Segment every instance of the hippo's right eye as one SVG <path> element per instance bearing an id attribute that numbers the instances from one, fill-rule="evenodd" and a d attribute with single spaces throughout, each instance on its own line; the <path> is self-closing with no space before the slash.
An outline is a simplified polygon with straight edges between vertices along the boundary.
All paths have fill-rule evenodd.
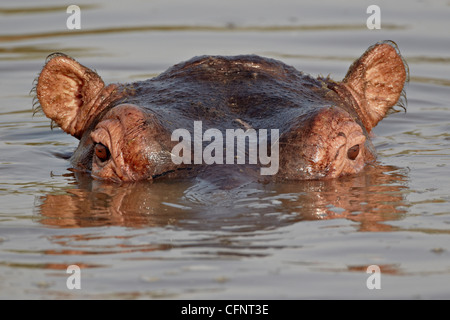
<path id="1" fill-rule="evenodd" d="M 96 143 L 94 149 L 95 154 L 98 159 L 102 162 L 108 161 L 111 155 L 109 149 L 104 145 L 100 143 Z"/>
<path id="2" fill-rule="evenodd" d="M 356 159 L 358 155 L 360 150 L 360 146 L 358 145 L 356 145 L 348 149 L 347 155 L 350 160 L 354 160 Z"/>

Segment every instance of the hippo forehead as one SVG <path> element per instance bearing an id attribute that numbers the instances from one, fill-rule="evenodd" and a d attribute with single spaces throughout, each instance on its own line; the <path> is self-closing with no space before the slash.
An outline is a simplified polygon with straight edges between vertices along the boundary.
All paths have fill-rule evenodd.
<path id="1" fill-rule="evenodd" d="M 323 81 L 311 77 L 279 61 L 251 55 L 230 57 L 214 56 L 197 57 L 173 67 L 153 79 L 134 83 L 128 86 L 126 101 L 151 111 L 172 130 L 180 127 L 191 128 L 193 120 L 200 120 L 208 127 L 231 128 L 236 127 L 236 119 L 242 120 L 255 129 L 277 127 L 280 131 L 289 130 L 291 120 L 300 117 L 311 118 L 322 109 L 334 104 L 347 109 L 334 91 L 328 89 Z"/>

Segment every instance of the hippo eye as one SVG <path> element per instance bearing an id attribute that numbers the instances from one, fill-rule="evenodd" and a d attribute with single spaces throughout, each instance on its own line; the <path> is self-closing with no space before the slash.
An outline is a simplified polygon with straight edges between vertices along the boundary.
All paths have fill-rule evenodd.
<path id="1" fill-rule="evenodd" d="M 350 160 L 355 160 L 357 157 L 359 153 L 360 148 L 359 144 L 348 149 L 347 155 Z"/>
<path id="2" fill-rule="evenodd" d="M 111 155 L 109 149 L 104 145 L 100 143 L 97 143 L 94 148 L 95 155 L 96 155 L 98 159 L 102 162 L 108 161 Z"/>

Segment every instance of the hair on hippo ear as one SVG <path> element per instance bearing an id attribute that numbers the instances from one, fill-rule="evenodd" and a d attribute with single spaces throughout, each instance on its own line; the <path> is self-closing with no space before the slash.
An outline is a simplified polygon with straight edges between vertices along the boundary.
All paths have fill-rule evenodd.
<path id="1" fill-rule="evenodd" d="M 407 64 L 401 55 L 396 43 L 392 41 L 384 41 L 376 44 L 367 49 L 365 53 L 351 65 L 345 77 L 341 83 L 352 95 L 357 102 L 357 111 L 368 132 L 389 113 L 399 112 L 392 107 L 399 106 L 406 111 L 406 95 L 404 91 L 404 84 L 409 81 L 409 69 Z"/>
<path id="2" fill-rule="evenodd" d="M 39 74 L 38 75 L 35 79 L 34 79 L 32 84 L 32 88 L 29 93 L 29 94 L 32 98 L 32 116 L 34 117 L 37 115 L 41 116 L 46 116 L 39 101 L 37 94 L 37 86 Z M 51 120 L 50 127 L 53 131 L 53 129 L 59 127 L 57 123 L 53 120 Z"/>
<path id="3" fill-rule="evenodd" d="M 47 57 L 45 65 L 39 75 L 35 87 L 31 92 L 35 92 L 35 98 L 33 98 L 34 113 L 41 111 L 66 132 L 80 139 L 84 131 L 86 126 L 92 119 L 96 113 L 93 107 L 100 94 L 105 86 L 103 80 L 93 71 L 87 68 L 68 56 L 62 53 L 53 53 Z"/>
<path id="4" fill-rule="evenodd" d="M 32 106 L 33 116 L 34 116 L 39 113 L 43 112 L 43 111 L 38 99 L 36 89 L 37 91 L 37 84 L 39 75 L 33 80 L 32 87 L 32 88 L 29 93 L 32 97 Z"/>

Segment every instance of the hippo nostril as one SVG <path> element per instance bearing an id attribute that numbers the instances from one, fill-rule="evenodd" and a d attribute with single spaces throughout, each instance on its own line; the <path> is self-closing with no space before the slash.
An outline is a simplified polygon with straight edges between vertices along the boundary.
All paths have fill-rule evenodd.
<path id="1" fill-rule="evenodd" d="M 109 149 L 104 145 L 100 143 L 97 143 L 94 148 L 95 154 L 100 161 L 103 162 L 108 161 L 111 155 Z"/>
<path id="2" fill-rule="evenodd" d="M 357 157 L 359 153 L 360 148 L 359 144 L 356 145 L 348 149 L 347 155 L 350 160 L 355 160 Z"/>

